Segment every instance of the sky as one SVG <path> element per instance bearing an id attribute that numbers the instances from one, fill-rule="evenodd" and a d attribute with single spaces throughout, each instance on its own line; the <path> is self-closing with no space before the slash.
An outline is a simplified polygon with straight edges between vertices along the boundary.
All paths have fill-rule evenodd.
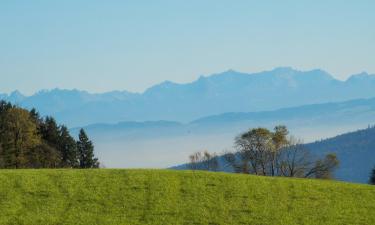
<path id="1" fill-rule="evenodd" d="M 264 0 L 260 1 L 244 0 L 152 0 L 117 0 L 67 0 L 61 1 L 39 0 L 1 0 L 0 5 L 0 94 L 18 90 L 25 94 L 31 94 L 42 89 L 62 88 L 69 89 L 75 88 L 95 92 L 103 92 L 113 90 L 126 90 L 140 92 L 153 85 L 166 80 L 182 83 L 193 81 L 201 75 L 207 75 L 232 69 L 243 72 L 256 72 L 282 66 L 289 66 L 302 70 L 320 68 L 327 71 L 339 79 L 345 79 L 350 75 L 365 71 L 375 74 L 375 1 L 371 0 L 344 1 L 340 0 Z"/>

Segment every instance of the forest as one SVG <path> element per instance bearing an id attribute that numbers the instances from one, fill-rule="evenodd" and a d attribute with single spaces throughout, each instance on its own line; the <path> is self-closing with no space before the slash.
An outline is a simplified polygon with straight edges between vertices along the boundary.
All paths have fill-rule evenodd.
<path id="1" fill-rule="evenodd" d="M 14 169 L 23 168 L 98 168 L 100 164 L 98 160 L 94 155 L 94 145 L 82 128 L 80 131 L 78 141 L 73 137 L 66 126 L 58 124 L 53 117 L 41 117 L 36 109 L 27 110 L 5 101 L 0 101 L 0 168 Z"/>

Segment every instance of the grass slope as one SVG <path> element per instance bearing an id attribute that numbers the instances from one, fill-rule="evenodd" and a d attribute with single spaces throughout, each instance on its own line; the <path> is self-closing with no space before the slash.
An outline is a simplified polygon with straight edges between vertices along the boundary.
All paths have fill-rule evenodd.
<path id="1" fill-rule="evenodd" d="M 131 225 L 142 224 L 176 225 L 181 224 L 253 224 L 347 224 L 364 225 L 375 224 L 375 187 L 367 185 L 361 185 L 327 181 L 295 179 L 258 177 L 246 175 L 183 171 L 151 170 L 0 170 L 0 224 L 10 225 L 15 224 L 55 225 L 64 224 L 78 225 L 83 224 L 91 225 L 98 224 L 127 224 Z"/>

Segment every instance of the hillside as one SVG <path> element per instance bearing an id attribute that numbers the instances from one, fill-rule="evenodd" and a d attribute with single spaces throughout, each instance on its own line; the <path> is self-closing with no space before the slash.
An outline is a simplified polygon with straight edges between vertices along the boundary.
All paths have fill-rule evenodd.
<path id="1" fill-rule="evenodd" d="M 235 112 L 227 113 L 200 118 L 190 123 L 196 124 L 215 125 L 215 124 L 241 123 L 245 121 L 258 121 L 262 123 L 268 123 L 274 121 L 302 121 L 306 124 L 307 123 L 330 124 L 335 125 L 340 123 L 355 124 L 366 122 L 368 123 L 375 119 L 375 98 L 370 98 L 366 99 L 357 99 L 340 102 L 334 102 L 318 104 L 310 104 L 287 108 L 283 108 L 271 111 L 247 112 Z"/>
<path id="2" fill-rule="evenodd" d="M 340 166 L 336 173 L 336 177 L 341 180 L 364 183 L 368 182 L 369 174 L 371 170 L 375 165 L 375 127 L 365 129 L 347 133 L 331 138 L 305 145 L 317 154 L 322 155 L 331 152 L 335 152 L 340 160 Z"/>
<path id="3" fill-rule="evenodd" d="M 361 98 L 368 98 L 375 97 L 373 90 L 375 89 L 375 76 L 364 73 L 352 76 L 344 81 L 338 80 L 323 70 L 300 71 L 288 67 L 255 73 L 243 73 L 231 70 L 207 76 L 202 76 L 193 82 L 181 84 L 168 81 L 152 86 L 142 93 L 132 93 L 125 91 L 117 91 L 99 94 L 92 94 L 84 91 L 55 89 L 48 91 L 41 91 L 31 96 L 24 96 L 16 91 L 9 95 L 0 95 L 0 98 L 7 100 L 27 108 L 35 107 L 44 115 L 52 115 L 70 127 L 86 125 L 96 123 L 114 123 L 122 121 L 169 120 L 181 122 L 186 122 L 202 117 L 230 112 L 244 112 L 267 111 L 296 106 L 329 102 L 335 102 Z"/>
<path id="4" fill-rule="evenodd" d="M 259 177 L 247 175 L 185 171 L 150 170 L 1 170 L 0 175 L 0 224 L 8 225 L 13 224 L 33 225 L 40 224 L 48 225 L 61 224 L 67 225 L 116 224 L 158 224 L 162 225 L 171 224 L 221 224 L 225 225 L 234 224 L 326 224 L 347 224 L 364 225 L 375 224 L 375 186 L 351 184 L 338 182 L 314 180 Z"/>

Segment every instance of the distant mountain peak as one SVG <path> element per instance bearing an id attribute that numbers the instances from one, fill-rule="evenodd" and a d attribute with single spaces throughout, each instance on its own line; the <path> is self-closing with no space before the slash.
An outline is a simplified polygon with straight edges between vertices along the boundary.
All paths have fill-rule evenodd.
<path id="1" fill-rule="evenodd" d="M 362 72 L 358 74 L 355 74 L 351 76 L 347 79 L 347 82 L 362 82 L 375 81 L 375 74 L 369 74 L 366 72 Z"/>
<path id="2" fill-rule="evenodd" d="M 11 92 L 10 96 L 25 96 L 18 90 L 14 90 L 16 91 Z"/>
<path id="3" fill-rule="evenodd" d="M 10 100 L 12 102 L 19 103 L 25 99 L 27 97 L 23 95 L 20 91 L 16 90 L 15 91 L 11 92 L 8 98 L 8 100 Z"/>
<path id="4" fill-rule="evenodd" d="M 151 95 L 160 91 L 167 90 L 172 88 L 178 86 L 178 84 L 167 80 L 163 82 L 155 85 L 147 89 L 146 90 L 143 94 L 147 95 Z"/>
<path id="5" fill-rule="evenodd" d="M 219 73 L 215 73 L 211 75 L 205 76 L 204 77 L 197 80 L 197 81 L 202 80 L 207 80 L 223 79 L 228 78 L 232 79 L 238 77 L 248 76 L 252 75 L 252 74 L 240 72 L 232 69 L 229 69 L 229 70 Z"/>

